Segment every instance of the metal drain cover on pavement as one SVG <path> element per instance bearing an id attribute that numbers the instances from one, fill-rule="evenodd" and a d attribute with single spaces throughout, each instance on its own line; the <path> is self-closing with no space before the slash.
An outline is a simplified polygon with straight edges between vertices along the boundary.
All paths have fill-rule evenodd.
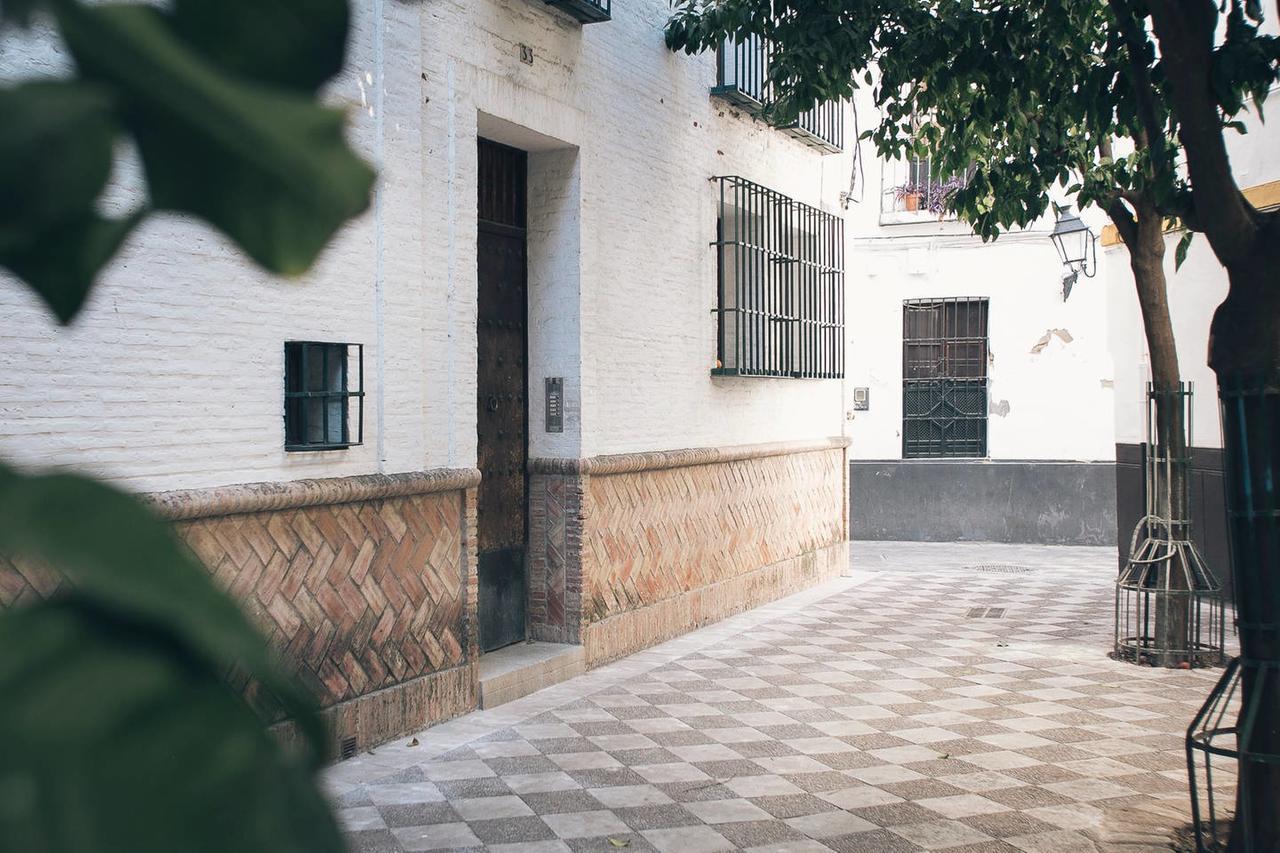
<path id="1" fill-rule="evenodd" d="M 1009 574 L 1015 574 L 1028 573 L 1032 571 L 1031 567 L 1011 564 L 981 564 L 969 568 L 969 570 L 986 573 Z"/>

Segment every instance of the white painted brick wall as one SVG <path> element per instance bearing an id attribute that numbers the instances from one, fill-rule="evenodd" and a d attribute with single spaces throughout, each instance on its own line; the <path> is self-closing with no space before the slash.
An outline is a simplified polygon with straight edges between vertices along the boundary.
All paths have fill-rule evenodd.
<path id="1" fill-rule="evenodd" d="M 135 235 L 73 328 L 60 330 L 21 285 L 0 279 L 0 455 L 31 465 L 70 465 L 113 478 L 133 489 L 150 490 L 475 464 L 475 135 L 480 113 L 514 122 L 579 148 L 581 334 L 581 387 L 566 390 L 581 403 L 580 445 L 548 445 L 548 451 L 585 455 L 837 435 L 841 427 L 841 382 L 711 379 L 715 351 L 712 175 L 736 173 L 831 210 L 848 179 L 849 157 L 821 155 L 710 98 L 714 60 L 670 54 L 661 42 L 667 0 L 614 0 L 614 21 L 582 27 L 537 0 L 443 0 L 422 4 L 372 0 L 357 4 L 348 68 L 330 88 L 330 98 L 351 109 L 351 138 L 382 170 L 377 200 L 371 211 L 343 231 L 313 271 L 300 281 L 277 281 L 246 264 L 219 234 L 175 216 L 156 217 Z M 288 454 L 282 450 L 282 341 L 289 339 L 348 340 L 366 345 L 366 444 L 340 453 Z M 0 70 L 7 78 L 65 66 L 57 50 L 37 39 L 3 51 Z M 541 404 L 541 374 L 531 369 L 534 406 Z M 536 51 L 532 68 L 518 60 L 522 42 Z M 130 175 L 124 173 L 118 193 L 127 199 Z"/>

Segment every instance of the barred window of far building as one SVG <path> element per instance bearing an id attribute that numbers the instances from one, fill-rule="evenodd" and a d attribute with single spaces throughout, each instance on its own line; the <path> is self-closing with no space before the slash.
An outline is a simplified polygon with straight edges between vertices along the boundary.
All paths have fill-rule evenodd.
<path id="1" fill-rule="evenodd" d="M 718 191 L 718 287 L 718 346 L 714 375 L 809 378 L 841 378 L 844 372 L 844 307 L 843 220 L 838 216 L 795 201 L 778 192 L 737 177 L 715 178 Z"/>
<path id="2" fill-rule="evenodd" d="M 903 458 L 956 457 L 984 457 L 987 453 L 987 431 L 988 299 L 980 298 L 907 300 L 903 306 Z"/>
<path id="3" fill-rule="evenodd" d="M 285 366 L 285 450 L 290 451 L 318 451 L 343 449 L 361 444 L 363 439 L 363 344 L 289 341 L 284 344 Z"/>

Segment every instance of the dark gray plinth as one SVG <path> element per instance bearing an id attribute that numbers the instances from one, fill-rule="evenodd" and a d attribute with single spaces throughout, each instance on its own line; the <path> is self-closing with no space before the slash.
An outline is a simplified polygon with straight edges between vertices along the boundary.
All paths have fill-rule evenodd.
<path id="1" fill-rule="evenodd" d="M 1116 543 L 1116 468 L 1113 462 L 1070 462 L 955 460 L 851 461 L 850 480 L 850 522 L 852 539 L 915 541 L 980 541 L 1074 545 L 1110 545 Z"/>

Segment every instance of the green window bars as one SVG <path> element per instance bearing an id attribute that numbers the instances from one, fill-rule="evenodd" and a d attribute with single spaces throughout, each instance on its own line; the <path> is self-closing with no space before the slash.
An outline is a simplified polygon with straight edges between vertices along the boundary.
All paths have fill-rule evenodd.
<path id="1" fill-rule="evenodd" d="M 284 401 L 285 447 L 286 451 L 322 451 L 343 449 L 362 444 L 364 401 L 363 378 L 363 344 L 290 341 L 284 344 L 285 366 L 285 390 Z M 353 361 L 356 381 L 355 388 L 350 386 Z"/>
<path id="2" fill-rule="evenodd" d="M 903 307 L 903 458 L 985 457 L 987 450 L 987 427 L 988 299 L 949 299 L 905 300 Z"/>
<path id="3" fill-rule="evenodd" d="M 785 195 L 736 176 L 712 178 L 718 190 L 718 238 L 714 244 L 718 252 L 718 357 L 714 375 L 809 378 L 841 378 L 844 374 L 844 255 L 843 220 L 838 216 L 795 201 Z"/>

